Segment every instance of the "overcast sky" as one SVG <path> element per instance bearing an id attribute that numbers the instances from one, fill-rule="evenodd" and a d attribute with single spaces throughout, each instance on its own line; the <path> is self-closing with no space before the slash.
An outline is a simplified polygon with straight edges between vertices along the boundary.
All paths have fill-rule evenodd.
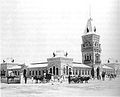
<path id="1" fill-rule="evenodd" d="M 1 60 L 10 57 L 14 58 L 16 62 L 39 62 L 46 61 L 46 59 L 52 57 L 52 52 L 58 50 L 64 50 L 68 52 L 68 57 L 74 58 L 74 61 L 78 61 L 81 62 L 82 58 L 81 49 L 81 45 L 82 41 L 81 37 L 84 33 L 84 31 L 87 21 L 89 17 L 90 7 L 91 5 L 91 15 L 94 21 L 95 25 L 97 29 L 97 34 L 101 35 L 100 41 L 102 49 L 101 56 L 102 62 L 104 63 L 110 57 L 112 61 L 119 60 L 120 60 L 120 25 L 120 4 L 119 0 L 1 0 L 0 3 L 0 30 L 1 36 L 0 40 L 1 40 L 0 46 L 1 50 Z"/>

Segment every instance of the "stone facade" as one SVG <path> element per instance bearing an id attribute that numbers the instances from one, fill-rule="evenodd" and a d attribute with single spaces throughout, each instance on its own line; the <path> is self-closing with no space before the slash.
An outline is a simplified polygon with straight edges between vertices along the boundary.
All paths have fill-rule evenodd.
<path id="1" fill-rule="evenodd" d="M 71 58 L 60 57 L 56 57 L 54 58 L 50 58 L 46 59 L 48 60 L 48 65 L 47 69 L 49 73 L 51 73 L 56 76 L 65 75 L 69 75 L 70 72 L 72 72 L 72 63 L 73 59 Z"/>

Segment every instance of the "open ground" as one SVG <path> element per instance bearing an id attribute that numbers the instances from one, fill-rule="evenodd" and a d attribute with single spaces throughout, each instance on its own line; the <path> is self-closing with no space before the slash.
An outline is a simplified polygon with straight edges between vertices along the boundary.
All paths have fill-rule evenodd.
<path id="1" fill-rule="evenodd" d="M 1 97 L 72 97 L 89 96 L 102 96 L 106 97 L 107 96 L 111 96 L 113 97 L 118 96 L 120 97 L 120 77 L 111 80 L 107 79 L 105 81 L 94 79 L 96 80 L 90 80 L 89 83 L 69 84 L 66 82 L 62 83 L 54 82 L 54 85 L 50 84 L 52 83 L 48 83 L 42 84 L 44 83 L 38 84 L 9 84 L 1 83 L 1 90 L 0 88 L 1 93 Z"/>

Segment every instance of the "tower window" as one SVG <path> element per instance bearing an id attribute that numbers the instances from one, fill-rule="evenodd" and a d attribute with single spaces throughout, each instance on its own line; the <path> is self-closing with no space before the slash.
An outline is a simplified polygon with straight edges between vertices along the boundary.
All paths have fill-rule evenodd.
<path id="1" fill-rule="evenodd" d="M 85 47 L 85 44 L 83 44 L 83 47 Z"/>
<path id="2" fill-rule="evenodd" d="M 90 55 L 90 61 L 91 59 L 91 53 Z"/>
<path id="3" fill-rule="evenodd" d="M 87 27 L 87 32 L 89 32 L 89 29 Z"/>
<path id="4" fill-rule="evenodd" d="M 87 60 L 89 60 L 89 56 L 87 56 Z"/>
<path id="5" fill-rule="evenodd" d="M 85 61 L 87 58 L 86 57 L 86 53 L 85 56 Z"/>
<path id="6" fill-rule="evenodd" d="M 96 27 L 94 25 L 94 32 L 96 32 Z"/>

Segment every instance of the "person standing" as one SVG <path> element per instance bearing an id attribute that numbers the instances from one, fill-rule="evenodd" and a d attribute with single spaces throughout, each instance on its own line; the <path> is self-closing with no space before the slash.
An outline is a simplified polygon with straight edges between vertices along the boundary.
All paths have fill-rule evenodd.
<path id="1" fill-rule="evenodd" d="M 69 85 L 71 81 L 71 77 L 69 73 L 68 80 Z"/>
<path id="2" fill-rule="evenodd" d="M 26 85 L 27 82 L 27 73 L 26 69 L 24 69 L 23 74 L 25 82 Z"/>
<path id="3" fill-rule="evenodd" d="M 99 75 L 100 70 L 99 66 L 96 71 L 97 71 L 97 78 L 99 81 L 100 77 L 100 73 Z"/>
<path id="4" fill-rule="evenodd" d="M 106 72 L 102 71 L 102 76 L 103 82 L 105 79 L 105 73 Z"/>
<path id="5" fill-rule="evenodd" d="M 94 80 L 94 67 L 92 67 L 91 71 L 91 75 Z"/>
<path id="6" fill-rule="evenodd" d="M 54 84 L 53 85 L 54 78 L 53 73 L 51 76 L 51 82 L 53 86 Z"/>
<path id="7" fill-rule="evenodd" d="M 24 79 L 22 71 L 20 74 L 20 83 L 23 84 L 24 83 Z"/>
<path id="8" fill-rule="evenodd" d="M 25 85 L 27 82 L 27 76 L 23 77 L 25 78 Z"/>
<path id="9" fill-rule="evenodd" d="M 34 78 L 33 80 L 33 76 L 31 77 L 32 83 L 33 85 Z"/>

